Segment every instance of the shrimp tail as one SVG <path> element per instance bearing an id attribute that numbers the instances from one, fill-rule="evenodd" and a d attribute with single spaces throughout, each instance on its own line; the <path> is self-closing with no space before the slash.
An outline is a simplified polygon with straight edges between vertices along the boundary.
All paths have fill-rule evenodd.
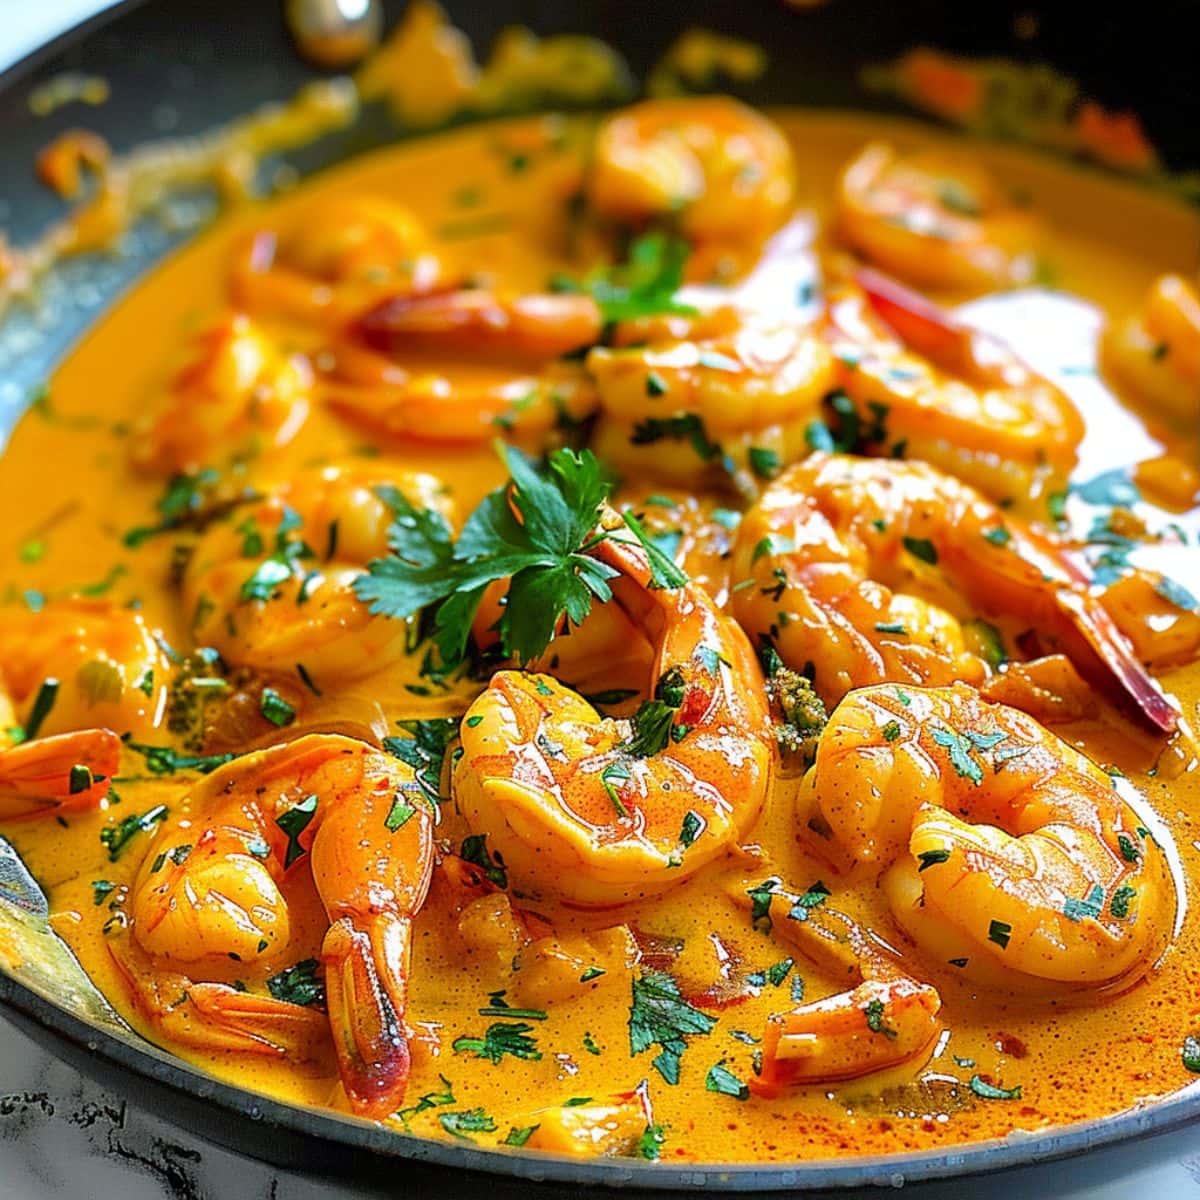
<path id="1" fill-rule="evenodd" d="M 315 1061 L 327 1056 L 328 1028 L 325 1016 L 321 1011 L 239 989 L 223 983 L 197 982 L 178 972 L 155 970 L 150 957 L 141 950 L 127 932 L 107 939 L 110 955 L 126 984 L 135 1008 L 171 1042 L 202 1050 L 211 1050 L 278 1057 L 298 1062 Z"/>
<path id="2" fill-rule="evenodd" d="M 769 1019 L 764 1030 L 762 1072 L 751 1081 L 751 1089 L 760 1096 L 773 1097 L 792 1084 L 832 1082 L 855 1078 L 913 1059 L 929 1047 L 942 1028 L 936 1018 L 942 1003 L 936 989 L 898 973 L 886 978 L 869 978 L 857 987 L 805 1005 Z"/>
<path id="3" fill-rule="evenodd" d="M 108 729 L 91 729 L 36 739 L 0 752 L 0 819 L 36 816 L 49 811 L 82 810 L 98 807 L 108 794 L 108 782 L 119 768 L 121 744 L 118 734 Z"/>
<path id="4" fill-rule="evenodd" d="M 863 266 L 856 271 L 854 277 L 875 313 L 894 331 L 909 348 L 941 365 L 943 369 L 970 377 L 993 372 L 1004 359 L 1013 357 L 1012 351 L 994 338 L 957 320 L 950 312 L 886 274 Z"/>
<path id="5" fill-rule="evenodd" d="M 410 931 L 409 922 L 393 915 L 375 915 L 358 924 L 351 917 L 342 917 L 330 926 L 323 943 L 321 958 L 325 968 L 329 1019 L 343 1084 L 356 1113 L 374 1119 L 385 1119 L 402 1104 L 412 1060 L 402 1017 L 405 1006 L 405 981 Z"/>
<path id="6" fill-rule="evenodd" d="M 1082 666 L 1094 661 L 1098 669 L 1091 671 L 1105 683 L 1114 683 L 1142 717 L 1155 729 L 1165 734 L 1173 732 L 1177 726 L 1178 714 L 1151 676 L 1136 657 L 1128 641 L 1105 610 L 1086 593 L 1058 589 L 1057 602 L 1069 625 L 1079 635 L 1081 646 L 1071 654 Z"/>

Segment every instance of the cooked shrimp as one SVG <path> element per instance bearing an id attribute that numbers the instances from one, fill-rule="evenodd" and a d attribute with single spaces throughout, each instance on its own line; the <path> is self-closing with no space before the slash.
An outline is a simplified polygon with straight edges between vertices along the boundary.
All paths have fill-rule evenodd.
<path id="1" fill-rule="evenodd" d="M 194 472 L 206 466 L 221 465 L 272 447 L 282 447 L 294 437 L 307 417 L 312 377 L 306 359 L 285 353 L 244 314 L 233 314 L 206 331 L 198 340 L 194 357 L 171 381 L 162 404 L 140 421 L 130 436 L 131 461 L 142 470 L 164 474 Z"/>
<path id="2" fill-rule="evenodd" d="M 461 727 L 463 753 L 453 773 L 457 805 L 474 832 L 485 835 L 523 887 L 540 889 L 580 904 L 603 905 L 670 888 L 728 849 L 757 816 L 766 795 L 773 763 L 769 717 L 761 673 L 745 635 L 694 585 L 654 589 L 648 559 L 640 547 L 620 539 L 621 519 L 610 513 L 603 524 L 610 534 L 590 552 L 615 572 L 611 602 L 647 632 L 656 649 L 652 679 L 658 702 L 634 722 L 601 718 L 591 704 L 550 676 L 502 670 L 469 709 Z M 587 619 L 605 619 L 603 607 Z"/>
<path id="3" fill-rule="evenodd" d="M 572 427 L 595 410 L 595 391 L 578 365 L 560 358 L 599 340 L 603 323 L 597 306 L 589 297 L 551 294 L 501 297 L 482 290 L 464 290 L 419 297 L 394 297 L 362 316 L 353 335 L 339 340 L 328 352 L 322 393 L 337 411 L 379 433 L 435 442 L 476 443 L 510 432 L 519 437 L 542 438 L 557 427 Z"/>
<path id="4" fill-rule="evenodd" d="M 403 1100 L 410 1059 L 405 1019 L 412 919 L 422 906 L 432 873 L 434 815 L 409 766 L 360 742 L 334 735 L 314 735 L 236 760 L 196 784 L 177 813 L 163 823 L 132 886 L 126 907 L 129 930 L 109 942 L 147 1018 L 184 1044 L 311 1058 L 315 1033 L 331 1032 L 343 1084 L 355 1112 L 382 1120 Z M 245 967 L 289 946 L 288 908 L 281 887 L 287 873 L 305 858 L 330 923 L 321 944 L 328 1022 L 282 1001 L 245 995 L 222 983 L 186 983 L 183 1002 L 162 1006 L 163 980 L 235 960 Z M 150 974 L 136 969 L 128 939 L 157 966 Z"/>
<path id="5" fill-rule="evenodd" d="M 1085 428 L 1079 412 L 1062 391 L 1027 367 L 1006 345 L 961 323 L 941 309 L 877 272 L 862 270 L 855 285 L 833 294 L 824 326 L 838 366 L 837 386 L 851 403 L 857 419 L 860 442 L 865 451 L 919 459 L 953 473 L 997 501 L 1037 516 L 1044 514 L 1048 495 L 1065 490 Z"/>
<path id="6" fill-rule="evenodd" d="M 295 226 L 282 235 L 273 230 L 260 230 L 242 242 L 232 273 L 232 292 L 236 302 L 255 317 L 318 321 L 324 324 L 344 324 L 389 296 L 423 293 L 444 282 L 447 270 L 435 252 L 427 232 L 410 210 L 383 197 L 364 195 L 330 197 L 302 210 Z"/>
<path id="7" fill-rule="evenodd" d="M 973 489 L 928 465 L 815 453 L 774 482 L 742 521 L 734 554 L 734 612 L 751 635 L 769 641 L 794 670 L 812 670 L 816 690 L 827 703 L 835 703 L 851 688 L 881 682 L 943 684 L 959 680 L 978 684 L 987 677 L 998 631 L 970 623 L 977 616 L 999 619 L 1065 650 L 1085 676 L 1122 690 L 1157 729 L 1173 729 L 1176 715 L 1058 542 L 998 509 Z"/>
<path id="8" fill-rule="evenodd" d="M 1122 321 L 1108 324 L 1102 344 L 1102 362 L 1113 374 L 1168 417 L 1194 430 L 1200 413 L 1200 295 L 1195 284 L 1177 275 L 1163 275 L 1154 283 L 1140 311 Z"/>
<path id="9" fill-rule="evenodd" d="M 409 632 L 405 623 L 370 615 L 351 587 L 367 561 L 387 554 L 387 532 L 393 513 L 385 498 L 387 488 L 395 488 L 417 508 L 451 513 L 441 482 L 429 474 L 373 463 L 368 466 L 328 466 L 303 472 L 256 503 L 234 511 L 228 519 L 211 527 L 196 544 L 183 577 L 184 609 L 192 614 L 192 633 L 198 644 L 214 646 L 227 662 L 265 672 L 293 673 L 300 662 L 316 681 L 357 679 L 389 665 L 405 653 Z"/>
<path id="10" fill-rule="evenodd" d="M 979 291 L 1028 283 L 1034 277 L 1040 232 L 1037 220 L 1009 199 L 984 170 L 975 164 L 927 152 L 906 153 L 887 143 L 871 143 L 843 171 L 837 193 L 836 231 L 841 240 L 872 262 L 918 286 L 947 291 Z"/>
<path id="11" fill-rule="evenodd" d="M 86 729 L 8 745 L 0 749 L 0 819 L 7 820 L 48 815 L 59 815 L 99 807 L 108 795 L 110 781 L 120 766 L 121 739 L 109 729 Z"/>
<path id="12" fill-rule="evenodd" d="M 987 702 L 961 683 L 946 689 L 881 685 L 852 692 L 832 713 L 801 794 L 816 806 L 834 844 L 857 862 L 887 869 L 882 882 L 897 921 L 930 956 L 982 980 L 1017 987 L 1046 983 L 1098 987 L 1132 982 L 1159 955 L 1170 934 L 1175 902 L 1165 857 L 1141 818 L 1100 767 L 1018 710 Z"/>
<path id="13" fill-rule="evenodd" d="M 776 931 L 810 959 L 838 978 L 859 978 L 858 985 L 769 1018 L 764 1029 L 762 1070 L 749 1084 L 757 1095 L 774 1096 L 789 1085 L 834 1082 L 856 1078 L 916 1060 L 930 1050 L 942 1027 L 937 1018 L 942 1002 L 936 989 L 911 977 L 891 947 L 873 937 L 854 920 L 823 902 L 812 903 L 812 896 L 785 890 L 776 876 L 748 891 L 742 882 L 730 891 L 742 905 L 753 896 L 765 899 Z"/>
<path id="14" fill-rule="evenodd" d="M 55 734 L 102 727 L 142 737 L 161 725 L 166 703 L 169 668 L 167 656 L 140 613 L 99 600 L 70 599 L 52 602 L 36 613 L 23 608 L 7 610 L 0 624 L 0 680 L 19 721 L 26 726 L 34 723 L 38 734 Z"/>
<path id="15" fill-rule="evenodd" d="M 821 399 L 834 385 L 835 365 L 829 349 L 816 334 L 792 324 L 774 323 L 726 309 L 700 319 L 688 339 L 619 348 L 597 347 L 590 352 L 585 365 L 598 390 L 601 412 L 593 443 L 599 456 L 625 469 L 681 484 L 697 484 L 716 474 L 736 472 L 753 487 L 752 465 L 765 453 L 773 462 L 788 463 L 808 452 L 805 430 L 818 414 Z"/>
<path id="16" fill-rule="evenodd" d="M 784 220 L 793 199 L 793 160 L 786 138 L 769 120 L 738 102 L 724 97 L 647 100 L 607 118 L 598 132 L 585 192 L 593 212 L 606 219 L 636 226 L 654 223 L 669 224 L 694 241 L 741 242 L 765 238 Z"/>

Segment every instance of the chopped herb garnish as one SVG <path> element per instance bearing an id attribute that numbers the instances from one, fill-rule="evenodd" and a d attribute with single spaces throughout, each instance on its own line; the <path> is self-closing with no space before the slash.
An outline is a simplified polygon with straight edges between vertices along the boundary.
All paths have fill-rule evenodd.
<path id="1" fill-rule="evenodd" d="M 158 804 L 142 814 L 132 814 L 114 825 L 107 826 L 100 831 L 99 837 L 102 844 L 107 848 L 109 860 L 115 862 L 137 834 L 149 830 L 168 815 L 168 807 L 164 804 Z"/>
<path id="2" fill-rule="evenodd" d="M 444 1090 L 440 1092 L 433 1092 L 421 1095 L 415 1104 L 397 1112 L 397 1117 L 407 1126 L 411 1118 L 433 1108 L 455 1103 L 455 1098 L 450 1081 L 443 1076 L 438 1075 Z"/>
<path id="3" fill-rule="evenodd" d="M 918 871 L 922 872 L 935 865 L 944 863 L 950 859 L 950 851 L 944 848 L 919 852 L 918 857 Z"/>
<path id="4" fill-rule="evenodd" d="M 535 1039 L 529 1035 L 535 1027 L 525 1022 L 514 1021 L 510 1022 L 496 1022 L 489 1026 L 481 1038 L 465 1036 L 457 1038 L 451 1045 L 455 1053 L 473 1052 L 477 1058 L 485 1058 L 496 1064 L 505 1056 L 534 1061 L 540 1060 L 542 1056 Z"/>
<path id="5" fill-rule="evenodd" d="M 290 809 L 276 817 L 276 825 L 289 838 L 285 858 L 285 867 L 289 867 L 308 851 L 299 843 L 299 837 L 307 828 L 315 815 L 319 800 L 318 794 L 311 794 Z"/>
<path id="6" fill-rule="evenodd" d="M 666 1133 L 666 1126 L 657 1123 L 648 1125 L 639 1140 L 637 1146 L 637 1155 L 643 1159 L 656 1162 L 661 1156 L 661 1148 L 665 1141 Z"/>
<path id="7" fill-rule="evenodd" d="M 480 1132 L 495 1132 L 497 1127 L 493 1119 L 481 1107 L 464 1111 L 439 1114 L 438 1120 L 444 1130 L 455 1137 L 466 1138 L 468 1134 Z"/>
<path id="8" fill-rule="evenodd" d="M 507 873 L 500 853 L 490 854 L 486 844 L 486 834 L 483 835 L 471 835 L 463 839 L 460 850 L 460 855 L 462 859 L 482 869 L 487 879 L 501 889 L 507 888 L 508 882 Z"/>
<path id="9" fill-rule="evenodd" d="M 1136 890 L 1130 885 L 1120 885 L 1114 892 L 1110 901 L 1110 910 L 1113 916 L 1118 919 L 1128 918 L 1130 901 L 1136 896 Z"/>
<path id="10" fill-rule="evenodd" d="M 731 1096 L 743 1102 L 749 1098 L 750 1090 L 746 1084 L 721 1064 L 716 1064 L 708 1071 L 705 1082 L 706 1090 L 725 1095 Z"/>
<path id="11" fill-rule="evenodd" d="M 653 1065 L 669 1084 L 678 1084 L 680 1059 L 686 1048 L 688 1036 L 710 1034 L 717 1021 L 682 999 L 677 982 L 665 972 L 647 971 L 632 981 L 632 998 L 629 1021 L 631 1055 L 637 1056 L 654 1045 L 660 1046 L 660 1053 L 653 1059 Z"/>
<path id="12" fill-rule="evenodd" d="M 890 1039 L 895 1039 L 898 1035 L 897 1031 L 884 1023 L 885 1009 L 882 1000 L 874 999 L 866 1004 L 864 1012 L 868 1028 L 871 1032 L 880 1034 Z"/>
<path id="13" fill-rule="evenodd" d="M 989 922 L 988 939 L 1002 948 L 1007 948 L 1012 934 L 1012 926 L 1008 923 L 993 919 Z"/>
<path id="14" fill-rule="evenodd" d="M 625 522 L 643 548 L 648 558 L 651 570 L 650 588 L 658 590 L 675 590 L 688 584 L 688 577 L 656 541 L 646 531 L 633 512 L 626 510 L 623 515 Z"/>
<path id="15" fill-rule="evenodd" d="M 782 465 L 779 454 L 773 449 L 751 446 L 748 451 L 748 458 L 751 469 L 755 475 L 761 479 L 768 480 L 775 478 L 779 474 Z"/>
<path id="16" fill-rule="evenodd" d="M 128 748 L 142 755 L 147 769 L 153 775 L 170 775 L 185 771 L 196 771 L 202 774 L 208 774 L 237 757 L 233 752 L 208 755 L 197 755 L 180 752 L 171 747 L 143 744 L 130 741 L 126 743 Z"/>
<path id="17" fill-rule="evenodd" d="M 504 1139 L 502 1144 L 509 1146 L 518 1147 L 524 1146 L 532 1135 L 540 1126 L 536 1124 L 531 1126 L 521 1127 L 512 1127 Z"/>
<path id="18" fill-rule="evenodd" d="M 936 547 L 931 540 L 923 538 L 917 538 L 905 536 L 902 540 L 905 548 L 910 554 L 922 561 L 935 566 L 938 562 L 938 555 Z"/>
<path id="19" fill-rule="evenodd" d="M 45 678 L 40 686 L 31 709 L 29 718 L 24 727 L 24 740 L 32 740 L 37 737 L 43 723 L 55 704 L 59 688 L 59 681 L 54 678 Z"/>
<path id="20" fill-rule="evenodd" d="M 969 1086 L 974 1093 L 982 1098 L 992 1100 L 1011 1100 L 1020 1099 L 1022 1095 L 1022 1089 L 1020 1085 L 1007 1089 L 993 1085 L 975 1073 L 969 1081 Z"/>
<path id="21" fill-rule="evenodd" d="M 91 885 L 93 894 L 93 904 L 98 907 L 102 904 L 105 899 L 117 888 L 117 884 L 108 880 L 99 879 L 92 881 Z"/>
<path id="22" fill-rule="evenodd" d="M 260 711 L 264 717 L 274 725 L 281 728 L 294 721 L 296 714 L 295 708 L 285 700 L 277 690 L 271 687 L 264 687 L 260 696 Z"/>
<path id="23" fill-rule="evenodd" d="M 973 745 L 969 738 L 948 729 L 934 729 L 931 735 L 935 743 L 949 750 L 949 756 L 952 767 L 959 776 L 970 781 L 976 786 L 981 786 L 983 779 L 982 767 L 972 756 Z"/>
<path id="24" fill-rule="evenodd" d="M 1200 1074 L 1200 1038 L 1194 1035 L 1189 1035 L 1184 1039 L 1181 1049 L 1181 1057 L 1182 1065 L 1190 1072 Z"/>
<path id="25" fill-rule="evenodd" d="M 399 721 L 399 726 L 412 736 L 406 737 L 389 736 L 382 740 L 383 749 L 413 768 L 415 779 L 428 799 L 435 804 L 442 802 L 441 781 L 446 751 L 458 735 L 460 722 L 454 718 L 432 718 L 428 719 Z"/>
<path id="26" fill-rule="evenodd" d="M 325 988 L 323 980 L 317 978 L 318 961 L 309 957 L 271 977 L 265 982 L 269 992 L 276 1000 L 301 1006 L 316 1006 L 325 1004 Z"/>

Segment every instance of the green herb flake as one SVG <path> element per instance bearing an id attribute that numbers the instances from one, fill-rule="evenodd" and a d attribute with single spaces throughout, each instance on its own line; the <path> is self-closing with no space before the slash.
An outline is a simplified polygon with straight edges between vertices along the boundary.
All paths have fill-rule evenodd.
<path id="1" fill-rule="evenodd" d="M 267 989 L 272 997 L 279 1001 L 305 1007 L 325 1005 L 325 986 L 323 980 L 317 977 L 318 963 L 314 957 L 302 960 L 266 980 Z"/>
<path id="2" fill-rule="evenodd" d="M 710 1034 L 716 1025 L 716 1019 L 702 1012 L 683 999 L 676 981 L 667 973 L 655 971 L 647 971 L 633 980 L 629 1025 L 631 1055 L 637 1056 L 656 1044 L 661 1050 L 651 1063 L 667 1083 L 674 1085 L 679 1081 L 680 1059 L 687 1046 L 686 1037 Z"/>
<path id="3" fill-rule="evenodd" d="M 271 687 L 264 687 L 260 696 L 260 713 L 274 726 L 281 728 L 293 722 L 296 716 L 296 711 L 292 705 L 288 703 L 278 691 Z"/>
<path id="4" fill-rule="evenodd" d="M 742 1081 L 724 1066 L 719 1063 L 711 1067 L 706 1075 L 705 1086 L 707 1091 L 730 1096 L 740 1101 L 744 1101 L 749 1098 L 750 1090 L 747 1084 Z"/>
<path id="5" fill-rule="evenodd" d="M 319 800 L 318 794 L 311 794 L 294 806 L 277 817 L 275 824 L 289 838 L 285 858 L 285 868 L 290 866 L 308 851 L 300 844 L 299 837 L 306 830 L 316 813 Z"/>
<path id="6" fill-rule="evenodd" d="M 132 814 L 114 825 L 107 826 L 100 831 L 99 838 L 102 844 L 107 848 L 109 860 L 115 862 L 135 837 L 142 832 L 149 831 L 156 824 L 166 818 L 169 810 L 165 804 L 159 804 L 141 814 Z"/>
<path id="7" fill-rule="evenodd" d="M 1008 923 L 993 919 L 989 922 L 988 940 L 998 945 L 1002 948 L 1007 948 L 1012 934 L 1012 926 Z"/>
<path id="8" fill-rule="evenodd" d="M 986 1081 L 979 1074 L 973 1074 L 969 1081 L 971 1091 L 982 1098 L 990 1100 L 1016 1100 L 1021 1098 L 1022 1094 L 1021 1084 L 1009 1089 L 996 1086 Z"/>

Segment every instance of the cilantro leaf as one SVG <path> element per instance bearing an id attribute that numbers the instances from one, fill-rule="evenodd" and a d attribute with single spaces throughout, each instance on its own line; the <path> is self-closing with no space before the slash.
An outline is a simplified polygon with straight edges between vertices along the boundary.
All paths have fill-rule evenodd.
<path id="1" fill-rule="evenodd" d="M 454 1053 L 473 1051 L 476 1058 L 486 1058 L 496 1065 L 506 1055 L 519 1059 L 536 1061 L 543 1058 L 535 1039 L 528 1035 L 535 1027 L 525 1022 L 495 1022 L 489 1026 L 481 1038 L 461 1036 L 452 1043 Z"/>

